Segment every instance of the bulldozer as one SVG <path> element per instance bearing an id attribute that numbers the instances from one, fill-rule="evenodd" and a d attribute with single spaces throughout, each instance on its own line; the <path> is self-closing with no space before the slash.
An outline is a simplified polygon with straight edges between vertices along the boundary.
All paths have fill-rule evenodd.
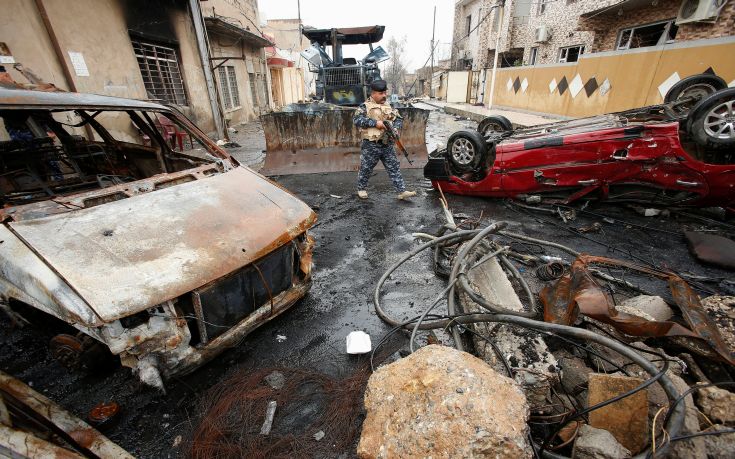
<path id="1" fill-rule="evenodd" d="M 266 160 L 262 172 L 267 175 L 281 175 L 324 172 L 355 171 L 359 168 L 360 148 L 360 134 L 352 122 L 353 111 L 369 97 L 369 86 L 372 81 L 381 78 L 378 64 L 390 58 L 381 46 L 372 47 L 383 38 L 385 27 L 378 25 L 364 27 L 323 29 L 305 28 L 302 33 L 310 42 L 311 46 L 300 54 L 308 61 L 310 71 L 316 74 L 316 89 L 313 102 L 289 104 L 277 111 L 264 114 L 260 117 L 266 139 Z M 407 105 L 395 105 L 403 119 L 403 127 L 400 134 L 400 140 L 407 150 L 413 164 L 403 162 L 401 167 L 421 167 L 427 160 L 425 133 L 428 116 L 428 111 Z M 343 45 L 367 44 L 371 52 L 361 60 L 343 56 Z M 332 55 L 327 54 L 327 46 L 331 47 Z"/>

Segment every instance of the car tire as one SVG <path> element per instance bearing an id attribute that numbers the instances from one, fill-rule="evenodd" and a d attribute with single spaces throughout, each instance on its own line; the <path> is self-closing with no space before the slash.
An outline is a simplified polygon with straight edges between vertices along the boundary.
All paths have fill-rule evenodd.
<path id="1" fill-rule="evenodd" d="M 699 145 L 706 148 L 735 148 L 735 88 L 729 88 L 715 93 L 703 99 L 691 110 L 688 118 L 687 129 L 693 140 Z"/>
<path id="2" fill-rule="evenodd" d="M 482 135 L 485 136 L 489 133 L 494 132 L 499 133 L 506 132 L 514 130 L 513 129 L 512 123 L 505 117 L 501 115 L 492 115 L 494 116 L 489 116 L 483 119 L 478 125 L 477 131 Z"/>
<path id="3" fill-rule="evenodd" d="M 721 78 L 715 75 L 707 74 L 698 74 L 684 78 L 672 86 L 666 94 L 664 98 L 664 103 L 671 103 L 686 97 L 697 96 L 701 100 L 718 91 L 727 87 L 727 83 Z"/>
<path id="4" fill-rule="evenodd" d="M 464 130 L 453 133 L 449 138 L 447 145 L 447 153 L 448 159 L 453 171 L 461 173 L 477 170 L 487 156 L 487 145 L 483 136 L 477 131 Z"/>

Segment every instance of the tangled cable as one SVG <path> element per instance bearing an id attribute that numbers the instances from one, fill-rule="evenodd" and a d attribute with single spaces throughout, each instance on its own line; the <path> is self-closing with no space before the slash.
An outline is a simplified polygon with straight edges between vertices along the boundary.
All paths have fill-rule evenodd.
<path id="1" fill-rule="evenodd" d="M 652 376 L 636 388 L 606 401 L 574 413 L 570 420 L 629 396 L 655 383 L 659 383 L 672 403 L 664 424 L 667 431 L 672 439 L 677 438 L 683 426 L 685 409 L 681 404 L 675 402 L 680 396 L 676 387 L 666 374 L 669 361 L 665 362 L 662 370 L 630 346 L 586 329 L 534 320 L 539 314 L 536 305 L 535 296 L 522 276 L 504 254 L 507 249 L 487 237 L 496 234 L 561 250 L 575 256 L 580 254 L 566 246 L 505 231 L 506 222 L 497 222 L 482 229 L 472 230 L 459 230 L 438 236 L 415 248 L 388 269 L 380 278 L 375 288 L 373 301 L 376 312 L 381 319 L 394 327 L 390 334 L 400 329 L 411 330 L 410 348 L 413 352 L 415 338 L 418 330 L 449 329 L 457 349 L 464 350 L 460 330 L 467 330 L 474 333 L 468 325 L 479 323 L 502 323 L 537 331 L 589 341 L 603 346 L 627 358 Z M 405 321 L 394 318 L 386 312 L 381 303 L 381 291 L 388 278 L 403 264 L 418 254 L 430 248 L 435 248 L 434 263 L 438 263 L 437 248 L 466 242 L 458 251 L 451 265 L 447 285 L 434 302 L 425 309 L 421 315 Z M 512 311 L 488 300 L 474 290 L 470 284 L 468 273 L 474 268 L 494 257 L 518 282 L 526 297 L 527 306 L 525 311 Z M 457 301 L 457 295 L 461 292 L 466 294 L 471 300 L 485 309 L 488 313 L 464 313 Z M 548 450 L 549 442 L 556 436 L 556 431 L 545 438 L 541 445 L 532 444 L 535 454 L 550 458 L 561 459 L 565 457 Z M 448 315 L 430 314 L 446 295 Z M 512 377 L 511 367 L 497 348 L 493 347 Z M 659 446 L 655 452 L 663 454 L 670 445 L 670 441 Z M 634 457 L 638 459 L 647 458 L 650 450 L 645 450 Z"/>

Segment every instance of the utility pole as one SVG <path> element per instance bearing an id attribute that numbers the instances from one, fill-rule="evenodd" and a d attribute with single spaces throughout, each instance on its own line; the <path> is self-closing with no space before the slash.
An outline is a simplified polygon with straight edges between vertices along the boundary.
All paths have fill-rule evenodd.
<path id="1" fill-rule="evenodd" d="M 433 84 L 434 62 L 434 51 L 435 47 L 434 43 L 435 39 L 435 28 L 436 10 L 436 6 L 434 6 L 433 26 L 432 30 L 431 49 L 431 56 L 430 75 L 429 82 L 430 90 L 429 92 L 430 98 L 433 97 Z"/>
<path id="2" fill-rule="evenodd" d="M 303 48 L 303 31 L 301 18 L 300 11 L 300 0 L 297 0 L 298 21 L 299 25 L 299 44 L 300 48 Z"/>
<path id="3" fill-rule="evenodd" d="M 191 11 L 196 39 L 197 39 L 199 53 L 203 69 L 207 91 L 209 98 L 216 132 L 219 139 L 224 139 L 229 140 L 223 119 L 223 113 L 218 89 L 215 80 L 210 57 L 209 42 L 206 32 L 200 4 L 198 0 L 189 0 L 189 6 Z"/>
<path id="4" fill-rule="evenodd" d="M 500 37 L 503 26 L 504 4 L 504 0 L 499 0 L 499 6 L 497 9 L 496 14 L 500 15 L 499 20 L 497 33 L 495 50 L 492 73 L 491 81 L 491 85 L 490 92 L 488 100 L 488 108 L 492 108 L 494 101 L 494 91 L 495 87 L 497 66 L 500 42 Z"/>

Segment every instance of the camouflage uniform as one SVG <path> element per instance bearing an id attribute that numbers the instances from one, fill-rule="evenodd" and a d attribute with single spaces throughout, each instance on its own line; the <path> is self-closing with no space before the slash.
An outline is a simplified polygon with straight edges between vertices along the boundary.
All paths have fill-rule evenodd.
<path id="1" fill-rule="evenodd" d="M 363 138 L 361 145 L 360 167 L 358 177 L 357 190 L 366 190 L 370 176 L 378 161 L 382 162 L 396 190 L 400 193 L 406 191 L 405 183 L 400 170 L 400 162 L 396 154 L 394 147 L 394 142 L 388 138 L 387 134 L 383 131 L 382 136 L 377 141 L 373 141 Z M 371 128 L 375 128 L 377 121 L 369 117 L 367 111 L 366 104 L 364 103 L 358 107 L 353 116 L 353 123 L 362 131 Z M 402 126 L 402 119 L 395 109 L 395 119 L 391 122 L 394 128 L 398 131 Z"/>

